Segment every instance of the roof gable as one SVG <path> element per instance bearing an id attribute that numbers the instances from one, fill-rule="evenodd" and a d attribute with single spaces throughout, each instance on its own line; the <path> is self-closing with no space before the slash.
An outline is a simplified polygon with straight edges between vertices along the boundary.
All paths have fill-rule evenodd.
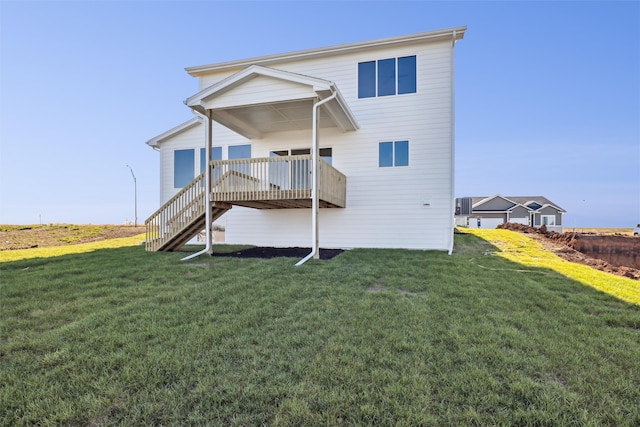
<path id="1" fill-rule="evenodd" d="M 213 120 L 249 139 L 260 138 L 266 133 L 290 130 L 311 129 L 313 100 L 321 100 L 336 95 L 320 108 L 320 122 L 323 127 L 331 126 L 340 128 L 344 132 L 358 129 L 357 121 L 334 83 L 326 80 L 291 72 L 253 65 L 197 93 L 186 100 L 185 104 L 201 114 L 211 113 Z"/>
<path id="2" fill-rule="evenodd" d="M 308 90 L 307 97 L 313 97 L 315 91 L 330 91 L 332 83 L 329 81 L 286 71 L 255 65 L 251 65 L 243 70 L 228 77 L 189 97 L 184 103 L 190 107 L 195 107 L 200 105 L 207 109 L 204 104 L 211 103 L 214 99 L 219 97 L 227 92 L 242 86 L 246 88 L 252 88 L 248 84 L 251 80 L 262 77 L 263 83 L 267 78 L 270 83 L 275 84 L 286 85 L 289 89 L 293 87 L 301 89 L 306 87 Z M 251 102 L 254 104 L 260 102 Z"/>
<path id="3" fill-rule="evenodd" d="M 504 212 L 516 205 L 516 203 L 509 199 L 499 195 L 494 195 L 496 196 L 489 197 L 479 201 L 473 204 L 473 211 L 487 211 Z"/>
<path id="4" fill-rule="evenodd" d="M 567 212 L 544 196 L 506 196 L 494 195 L 496 196 L 484 197 L 472 197 L 472 210 L 477 211 L 494 210 L 490 207 L 496 205 L 495 199 L 498 198 L 508 201 L 516 205 L 522 205 L 533 211 L 537 211 L 547 206 L 551 206 L 558 210 L 558 212 Z M 491 202 L 487 206 L 487 202 Z"/>
<path id="5" fill-rule="evenodd" d="M 191 129 L 204 123 L 202 121 L 199 117 L 195 117 L 147 141 L 146 144 L 150 146 L 155 149 L 158 149 L 160 144 L 165 141 Z"/>

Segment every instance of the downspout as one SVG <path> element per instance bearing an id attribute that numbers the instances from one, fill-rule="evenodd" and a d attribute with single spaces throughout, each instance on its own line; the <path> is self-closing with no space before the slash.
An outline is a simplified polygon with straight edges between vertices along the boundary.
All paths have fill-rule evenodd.
<path id="1" fill-rule="evenodd" d="M 204 249 L 181 259 L 181 261 L 186 261 L 206 253 L 212 253 L 212 232 L 211 219 L 212 215 L 211 200 L 211 165 L 210 165 L 212 141 L 212 120 L 210 111 L 205 115 L 194 109 L 192 111 L 201 118 L 205 120 L 205 131 L 206 135 L 205 152 L 206 161 L 205 178 L 205 217 L 206 245 Z"/>
<path id="2" fill-rule="evenodd" d="M 454 70 L 454 51 L 456 40 L 456 30 L 453 30 L 451 48 L 451 95 L 450 103 L 451 107 L 451 175 L 451 188 L 450 188 L 452 208 L 451 213 L 450 239 L 448 255 L 452 255 L 454 242 L 455 219 L 453 214 L 455 211 L 455 103 Z"/>
<path id="3" fill-rule="evenodd" d="M 338 92 L 333 91 L 332 95 L 314 104 L 312 111 L 312 162 L 313 166 L 312 197 L 312 251 L 305 257 L 296 263 L 295 266 L 300 266 L 313 257 L 319 257 L 319 251 L 318 219 L 319 207 L 319 197 L 318 193 L 319 181 L 318 142 L 318 108 L 323 104 L 337 97 Z"/>

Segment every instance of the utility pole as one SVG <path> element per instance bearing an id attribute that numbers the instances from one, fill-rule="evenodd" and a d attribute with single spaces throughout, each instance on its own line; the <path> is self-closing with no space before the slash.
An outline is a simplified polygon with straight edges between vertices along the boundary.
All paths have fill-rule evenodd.
<path id="1" fill-rule="evenodd" d="M 129 165 L 125 165 L 130 169 L 133 178 L 134 184 L 134 210 L 135 214 L 134 227 L 137 227 L 137 183 L 135 175 L 132 169 Z"/>

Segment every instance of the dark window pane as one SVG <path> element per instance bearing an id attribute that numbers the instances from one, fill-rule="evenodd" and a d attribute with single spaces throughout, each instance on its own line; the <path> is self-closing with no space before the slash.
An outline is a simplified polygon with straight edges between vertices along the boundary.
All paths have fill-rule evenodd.
<path id="1" fill-rule="evenodd" d="M 188 149 L 186 150 L 174 150 L 174 188 L 182 188 L 194 179 L 195 155 L 195 149 Z"/>
<path id="2" fill-rule="evenodd" d="M 408 141 L 395 141 L 395 161 L 394 166 L 408 166 L 409 162 L 409 158 Z"/>
<path id="3" fill-rule="evenodd" d="M 398 58 L 398 94 L 412 93 L 416 93 L 416 56 Z"/>
<path id="4" fill-rule="evenodd" d="M 277 157 L 288 156 L 289 154 L 288 150 L 281 150 L 277 151 L 271 151 L 270 153 L 270 157 Z"/>
<path id="5" fill-rule="evenodd" d="M 380 142 L 379 145 L 379 167 L 389 167 L 393 166 L 393 142 Z"/>
<path id="6" fill-rule="evenodd" d="M 320 148 L 319 153 L 321 158 L 325 160 L 328 164 L 332 165 L 332 148 Z"/>
<path id="7" fill-rule="evenodd" d="M 376 95 L 375 61 L 368 62 L 358 63 L 358 98 L 362 98 L 375 97 Z"/>
<path id="8" fill-rule="evenodd" d="M 378 96 L 395 95 L 396 91 L 396 81 L 395 58 L 389 58 L 391 59 L 378 60 Z"/>

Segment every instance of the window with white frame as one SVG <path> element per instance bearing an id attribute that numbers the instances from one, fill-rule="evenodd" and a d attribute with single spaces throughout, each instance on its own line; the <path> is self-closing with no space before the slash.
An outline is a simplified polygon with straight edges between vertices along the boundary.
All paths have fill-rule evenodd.
<path id="1" fill-rule="evenodd" d="M 392 167 L 409 166 L 409 141 L 404 140 L 402 141 L 395 141 L 379 142 L 379 167 Z"/>
<path id="2" fill-rule="evenodd" d="M 542 225 L 549 226 L 555 226 L 556 224 L 556 216 L 554 215 L 541 215 L 541 221 Z"/>
<path id="3" fill-rule="evenodd" d="M 416 93 L 417 82 L 416 63 L 416 55 L 396 58 L 390 58 L 374 61 L 362 62 L 358 64 L 358 98 L 365 98 L 387 96 L 401 94 Z"/>

